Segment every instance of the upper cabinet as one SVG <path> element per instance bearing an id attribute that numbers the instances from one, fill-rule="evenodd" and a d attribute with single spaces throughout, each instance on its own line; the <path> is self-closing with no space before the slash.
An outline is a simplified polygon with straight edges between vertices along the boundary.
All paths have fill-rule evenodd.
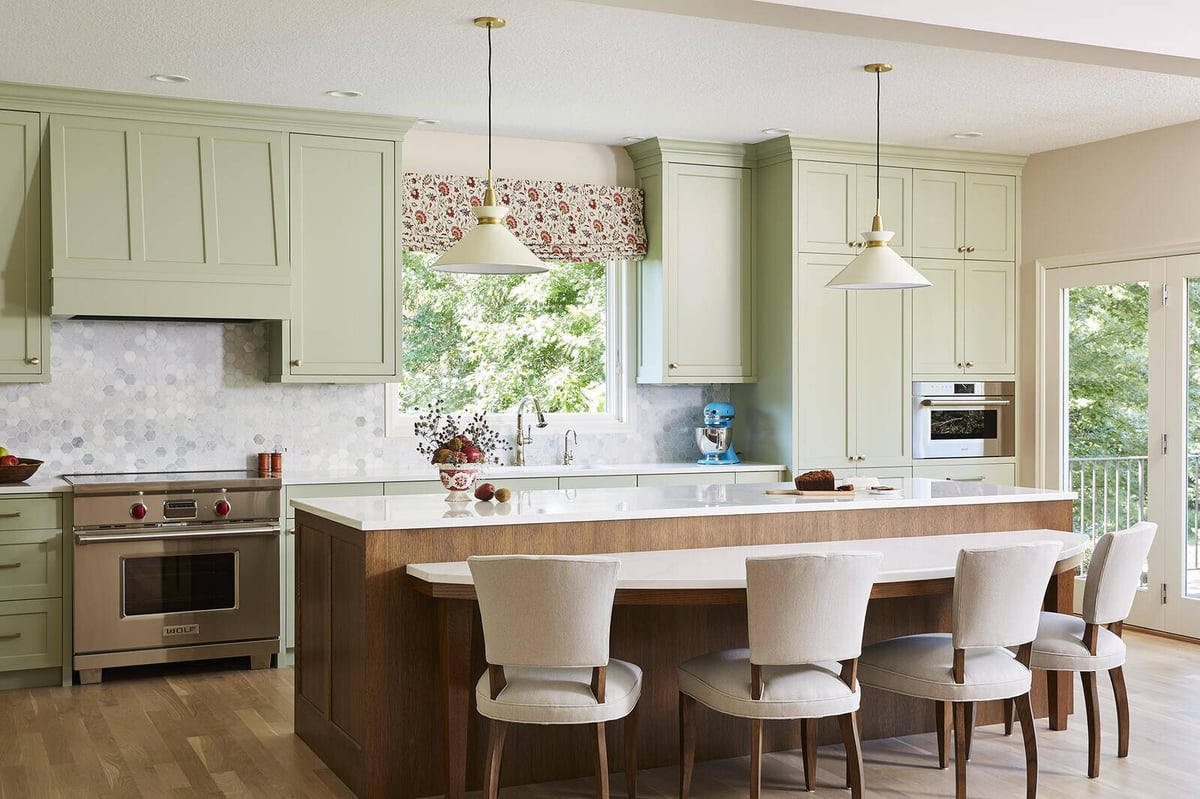
<path id="1" fill-rule="evenodd" d="M 797 233 L 796 252 L 842 254 L 857 252 L 864 244 L 862 233 L 871 229 L 876 206 L 876 171 L 874 166 L 797 160 L 795 167 Z M 888 245 L 901 255 L 910 255 L 912 250 L 913 198 L 912 169 L 883 166 L 878 181 L 880 211 L 885 228 L 895 234 Z"/>
<path id="2" fill-rule="evenodd" d="M 1016 261 L 1016 193 L 1016 180 L 1015 176 L 917 169 L 913 173 L 913 200 L 915 224 L 913 230 L 913 256 L 921 258 L 932 258 L 1001 261 Z"/>
<path id="3" fill-rule="evenodd" d="M 222 318 L 285 318 L 290 314 L 291 272 L 288 239 L 284 138 L 283 132 L 54 114 L 50 116 L 51 210 L 53 237 L 52 279 L 55 314 Z"/>
<path id="4" fill-rule="evenodd" d="M 959 260 L 914 259 L 914 264 L 933 285 L 913 292 L 913 372 L 920 376 L 932 376 L 957 373 L 976 375 L 1010 375 L 1016 372 L 1016 296 L 1015 264 L 1002 262 L 967 262 Z"/>
<path id="5" fill-rule="evenodd" d="M 754 312 L 754 281 L 751 241 L 753 172 L 743 164 L 742 147 L 726 145 L 696 145 L 652 139 L 627 147 L 636 167 L 638 185 L 644 192 L 648 250 L 638 273 L 638 383 L 742 383 L 757 380 L 753 331 Z"/>
<path id="6" fill-rule="evenodd" d="M 272 379 L 288 382 L 383 382 L 397 379 L 400 373 L 399 295 L 396 185 L 398 181 L 396 141 L 292 134 L 290 140 L 291 251 L 295 278 L 291 320 L 279 323 L 273 328 Z"/>
<path id="7" fill-rule="evenodd" d="M 38 162 L 40 135 L 40 117 L 38 113 L 0 111 L 0 382 L 41 382 L 49 380 L 49 317 L 45 314 L 44 295 L 45 283 L 41 260 L 40 177 Z"/>

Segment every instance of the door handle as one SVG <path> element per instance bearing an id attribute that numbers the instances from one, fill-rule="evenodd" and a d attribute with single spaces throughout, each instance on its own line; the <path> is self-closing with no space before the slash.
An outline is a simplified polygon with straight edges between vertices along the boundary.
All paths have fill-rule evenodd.
<path id="1" fill-rule="evenodd" d="M 968 399 L 954 400 L 956 399 L 940 399 L 938 400 L 926 399 L 921 401 L 921 406 L 926 407 L 956 407 L 973 406 L 996 407 L 1004 407 L 1012 404 L 1012 400 L 990 400 Z"/>
<path id="2" fill-rule="evenodd" d="M 95 543 L 179 540 L 243 536 L 278 536 L 281 530 L 277 525 L 261 527 L 212 530 L 180 530 L 168 532 L 144 533 L 100 534 L 75 533 L 76 544 L 91 544 Z"/>

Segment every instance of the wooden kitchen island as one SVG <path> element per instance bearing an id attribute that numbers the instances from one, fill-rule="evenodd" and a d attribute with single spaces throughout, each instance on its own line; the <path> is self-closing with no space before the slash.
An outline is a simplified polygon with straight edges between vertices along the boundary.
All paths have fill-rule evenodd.
<path id="1" fill-rule="evenodd" d="M 481 628 L 469 585 L 437 587 L 406 574 L 408 565 L 461 561 L 473 554 L 535 553 L 592 554 L 864 540 L 1014 530 L 1071 530 L 1071 493 L 918 479 L 904 482 L 901 497 L 854 494 L 852 500 L 765 495 L 762 484 L 520 492 L 510 503 L 447 503 L 438 495 L 297 500 L 297 622 L 295 732 L 361 797 L 459 796 L 481 782 L 486 724 L 473 709 L 473 682 L 484 670 Z M 611 655 L 641 665 L 645 674 L 639 721 L 639 765 L 645 769 L 677 762 L 676 665 L 692 656 L 746 644 L 744 588 L 619 591 L 613 618 Z M 865 636 L 867 643 L 895 635 L 949 629 L 951 577 L 914 573 L 914 579 L 878 584 L 869 609 Z M 593 770 L 584 729 L 523 726 L 508 737 L 503 783 L 522 784 L 591 774 Z M 865 739 L 933 730 L 933 705 L 865 689 L 862 718 Z M 729 757 L 748 752 L 748 724 L 707 713 L 697 743 L 698 759 Z M 1056 728 L 1065 726 L 1072 691 L 1068 674 L 1049 681 L 1035 680 L 1035 709 Z M 1047 591 L 1046 608 L 1070 611 L 1075 557 L 1063 560 Z M 799 725 L 769 725 L 764 745 L 770 750 L 799 748 Z M 610 731 L 610 767 L 622 769 L 619 724 Z M 998 708 L 980 708 L 980 725 L 998 721 Z M 822 742 L 839 740 L 834 724 L 821 729 Z"/>

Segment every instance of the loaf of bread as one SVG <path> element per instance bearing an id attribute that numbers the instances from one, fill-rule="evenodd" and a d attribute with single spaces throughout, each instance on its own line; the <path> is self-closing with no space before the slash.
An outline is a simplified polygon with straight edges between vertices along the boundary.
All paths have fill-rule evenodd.
<path id="1" fill-rule="evenodd" d="M 828 470 L 820 470 L 816 471 L 810 471 L 797 476 L 794 480 L 795 486 L 798 490 L 831 491 L 835 489 L 835 478 L 833 473 Z"/>

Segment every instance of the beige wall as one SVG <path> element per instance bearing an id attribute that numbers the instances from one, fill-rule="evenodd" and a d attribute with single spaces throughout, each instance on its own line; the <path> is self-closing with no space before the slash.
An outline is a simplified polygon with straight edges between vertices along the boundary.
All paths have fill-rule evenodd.
<path id="1" fill-rule="evenodd" d="M 1034 395 L 1036 374 L 1043 354 L 1037 352 L 1036 331 L 1040 312 L 1035 303 L 1036 260 L 1063 256 L 1103 256 L 1142 248 L 1200 242 L 1200 121 L 1037 154 L 1029 157 L 1023 173 L 1022 199 L 1021 308 L 1021 398 L 1019 482 L 1031 485 L 1034 473 Z"/>
<path id="2" fill-rule="evenodd" d="M 493 169 L 496 177 L 634 186 L 634 171 L 632 162 L 622 147 L 554 141 L 493 137 Z M 404 170 L 412 172 L 485 176 L 487 167 L 487 136 L 463 134 L 416 128 L 406 135 L 403 147 Z"/>

